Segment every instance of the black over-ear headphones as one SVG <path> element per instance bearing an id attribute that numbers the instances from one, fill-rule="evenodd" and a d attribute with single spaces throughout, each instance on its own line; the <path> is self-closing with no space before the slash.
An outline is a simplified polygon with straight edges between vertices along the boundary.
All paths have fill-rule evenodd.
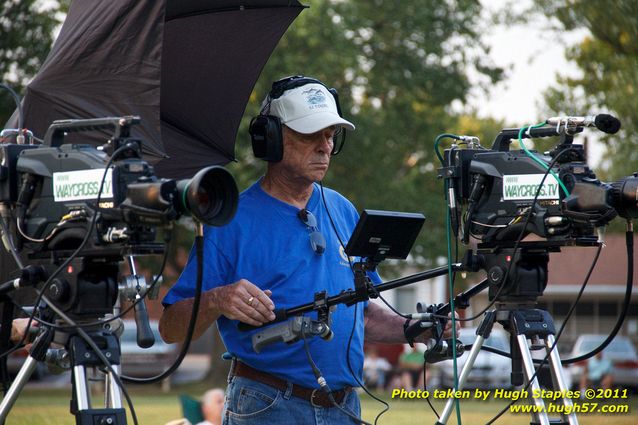
<path id="1" fill-rule="evenodd" d="M 337 90 L 333 88 L 328 88 L 325 84 L 318 80 L 313 78 L 297 75 L 281 79 L 273 83 L 260 114 L 252 119 L 249 128 L 249 132 L 251 137 L 252 147 L 255 157 L 271 162 L 277 162 L 282 160 L 283 156 L 283 132 L 281 120 L 277 117 L 269 114 L 272 100 L 276 99 L 282 96 L 284 92 L 308 84 L 319 84 L 323 86 L 331 93 L 335 100 L 338 114 L 342 117 Z M 345 140 L 345 129 L 341 128 L 338 131 L 341 135 L 339 143 L 335 142 L 331 155 L 336 155 L 341 151 Z"/>

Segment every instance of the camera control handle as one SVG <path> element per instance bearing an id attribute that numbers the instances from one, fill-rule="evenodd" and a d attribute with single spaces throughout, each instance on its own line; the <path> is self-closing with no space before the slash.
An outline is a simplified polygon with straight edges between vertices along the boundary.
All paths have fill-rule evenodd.
<path id="1" fill-rule="evenodd" d="M 146 305 L 144 299 L 138 300 L 136 298 L 135 311 L 135 318 L 137 333 L 137 343 L 140 348 L 148 348 L 154 345 L 155 341 L 154 335 L 150 327 Z"/>

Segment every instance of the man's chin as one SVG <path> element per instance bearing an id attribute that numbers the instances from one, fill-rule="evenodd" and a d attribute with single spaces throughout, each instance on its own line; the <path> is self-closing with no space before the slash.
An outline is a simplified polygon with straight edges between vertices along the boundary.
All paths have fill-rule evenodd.
<path id="1" fill-rule="evenodd" d="M 322 181 L 327 173 L 327 168 L 325 172 L 317 173 L 314 174 L 314 179 L 313 179 L 315 183 L 318 183 Z"/>

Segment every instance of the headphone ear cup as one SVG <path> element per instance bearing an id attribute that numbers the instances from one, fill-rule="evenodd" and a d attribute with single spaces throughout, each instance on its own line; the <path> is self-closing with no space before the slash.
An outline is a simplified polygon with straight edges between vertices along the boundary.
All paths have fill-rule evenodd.
<path id="1" fill-rule="evenodd" d="M 339 101 L 339 98 L 337 90 L 334 88 L 328 88 L 329 93 L 330 92 L 334 99 L 337 110 L 339 116 L 343 118 L 343 117 Z"/>
<path id="2" fill-rule="evenodd" d="M 278 162 L 282 160 L 283 156 L 283 134 L 281 121 L 278 117 L 270 115 L 260 115 L 252 118 L 249 128 L 249 133 L 251 138 L 253 153 L 255 157 L 270 162 Z"/>

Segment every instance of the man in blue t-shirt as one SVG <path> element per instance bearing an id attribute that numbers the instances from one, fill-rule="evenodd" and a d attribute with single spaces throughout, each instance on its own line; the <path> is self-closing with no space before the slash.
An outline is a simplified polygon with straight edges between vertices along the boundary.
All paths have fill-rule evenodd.
<path id="1" fill-rule="evenodd" d="M 319 390 L 302 342 L 271 344 L 257 354 L 252 347 L 251 338 L 254 332 L 241 332 L 237 329 L 238 321 L 257 326 L 273 321 L 275 307 L 285 309 L 311 302 L 315 293 L 325 290 L 329 297 L 353 287 L 353 272 L 344 248 L 358 220 L 357 211 L 348 200 L 333 190 L 321 188 L 318 184 L 326 174 L 331 157 L 335 152 L 335 138 L 343 129 L 354 130 L 354 125 L 340 115 L 336 93 L 317 80 L 299 76 L 276 81 L 264 102 L 260 115 L 251 122 L 250 130 L 255 156 L 269 161 L 266 174 L 241 194 L 236 215 L 228 225 L 221 227 L 206 227 L 204 235 L 205 256 L 202 299 L 195 330 L 196 339 L 216 320 L 226 348 L 235 359 L 231 368 L 223 423 L 274 423 L 278 424 L 353 423 L 344 410 L 357 417 L 361 414 L 358 396 L 353 389 L 362 378 L 364 330 L 366 340 L 371 342 L 404 343 L 404 319 L 372 303 L 357 304 L 349 307 L 338 305 L 331 315 L 334 337 L 329 341 L 310 337 L 307 342 L 311 356 L 333 392 L 333 400 L 343 409 L 335 408 L 332 400 Z M 184 340 L 192 308 L 196 279 L 196 258 L 192 253 L 179 279 L 163 300 L 165 308 L 160 324 L 160 332 L 167 343 Z M 381 282 L 375 272 L 369 276 L 376 283 Z M 448 324 L 444 336 L 451 336 L 451 330 Z M 430 335 L 426 333 L 418 339 L 423 341 Z"/>

